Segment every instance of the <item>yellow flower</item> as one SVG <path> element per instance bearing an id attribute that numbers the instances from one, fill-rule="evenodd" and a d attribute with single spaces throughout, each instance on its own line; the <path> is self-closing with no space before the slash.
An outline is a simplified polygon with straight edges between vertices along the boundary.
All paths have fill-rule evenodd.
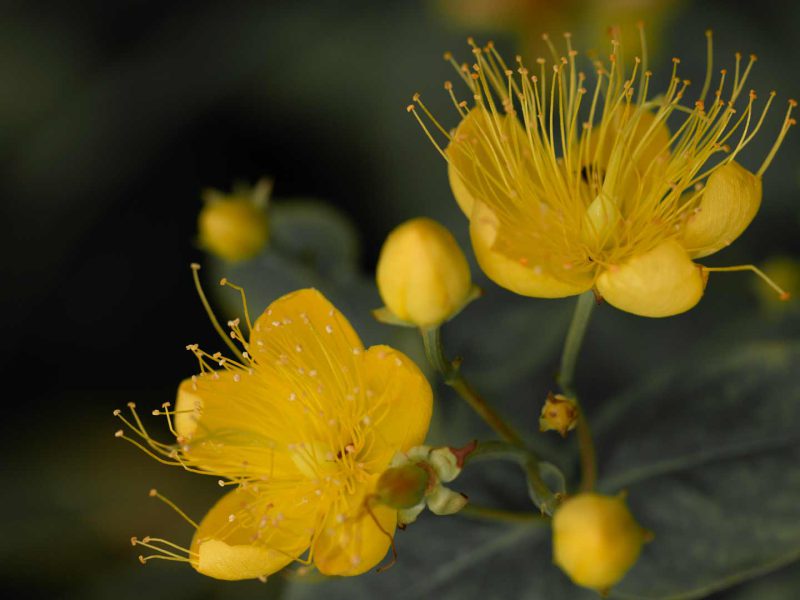
<path id="1" fill-rule="evenodd" d="M 215 190 L 205 190 L 203 194 L 204 205 L 198 217 L 198 235 L 200 246 L 214 255 L 231 262 L 247 260 L 259 253 L 266 245 L 269 235 L 266 207 L 273 183 L 267 179 L 262 179 L 253 187 L 238 185 L 230 196 Z"/>
<path id="2" fill-rule="evenodd" d="M 169 542 L 148 538 L 134 542 L 161 552 L 160 556 L 187 561 L 202 574 L 228 580 L 264 577 L 295 561 L 311 564 L 327 575 L 358 575 L 377 565 L 387 554 L 397 522 L 397 509 L 378 502 L 375 484 L 397 454 L 423 443 L 431 418 L 432 394 L 429 384 L 414 363 L 404 355 L 388 346 L 365 347 L 344 316 L 316 290 L 305 288 L 274 301 L 254 323 L 246 337 L 238 320 L 230 322 L 231 337 L 243 346 L 241 361 L 205 353 L 194 344 L 188 347 L 200 360 L 201 374 L 180 384 L 175 411 L 164 411 L 177 438 L 177 445 L 162 444 L 149 437 L 138 418 L 126 422 L 146 444 L 127 438 L 165 462 L 220 478 L 220 485 L 235 486 L 200 521 L 190 547 L 182 551 Z"/>
<path id="3" fill-rule="evenodd" d="M 454 238 L 447 229 L 437 222 L 427 218 L 415 218 L 400 225 L 389 234 L 381 250 L 377 268 L 377 281 L 379 292 L 386 307 L 375 312 L 377 318 L 386 322 L 424 327 L 435 327 L 456 315 L 465 305 L 476 297 L 478 290 L 472 285 L 470 269 L 466 259 Z"/>
<path id="4" fill-rule="evenodd" d="M 554 562 L 578 585 L 604 592 L 620 581 L 637 560 L 643 543 L 650 538 L 650 534 L 636 523 L 622 498 L 605 496 L 593 493 L 582 493 L 569 499 L 560 506 L 553 516 L 553 548 Z"/>
<path id="5" fill-rule="evenodd" d="M 687 104 L 689 82 L 677 76 L 679 60 L 675 59 L 670 83 L 663 94 L 649 99 L 651 72 L 647 70 L 645 52 L 626 70 L 620 43 L 615 38 L 608 64 L 596 61 L 596 84 L 588 90 L 568 33 L 563 57 L 546 37 L 555 64 L 540 58 L 531 73 L 519 57 L 512 70 L 490 43 L 481 49 L 473 44 L 474 65 L 459 65 L 446 54 L 467 86 L 474 105 L 458 98 L 450 82 L 445 84 L 462 121 L 450 134 L 436 121 L 419 97 L 408 107 L 447 160 L 450 183 L 459 206 L 470 221 L 471 240 L 481 269 L 499 285 L 524 296 L 552 298 L 576 295 L 593 288 L 611 304 L 639 316 L 664 317 L 691 309 L 703 294 L 709 270 L 756 270 L 752 265 L 713 269 L 692 262 L 726 247 L 742 233 L 757 213 L 761 200 L 761 178 L 793 123 L 791 100 L 774 147 L 754 174 L 735 161 L 759 130 L 776 93 L 771 92 L 762 109 L 756 110 L 756 94 L 744 90 L 755 56 L 744 65 L 738 54 L 732 74 L 723 70 L 713 86 L 711 33 L 708 34 L 708 75 L 697 97 Z M 447 144 L 440 145 L 434 133 L 444 135 Z M 431 130 L 423 117 L 428 117 L 436 128 Z"/>

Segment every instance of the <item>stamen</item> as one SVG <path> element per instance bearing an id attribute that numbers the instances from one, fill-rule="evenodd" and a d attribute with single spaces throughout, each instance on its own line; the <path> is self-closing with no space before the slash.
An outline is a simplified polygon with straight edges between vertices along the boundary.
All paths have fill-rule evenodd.
<path id="1" fill-rule="evenodd" d="M 711 85 L 713 66 L 713 35 L 712 30 L 708 29 L 705 34 L 707 41 L 707 66 L 705 78 L 702 90 L 699 98 L 701 102 L 704 102 Z"/>
<path id="2" fill-rule="evenodd" d="M 397 562 L 398 554 L 394 538 L 381 524 L 373 512 L 369 502 L 378 501 L 378 497 L 375 495 L 368 495 L 364 500 L 364 508 L 367 512 L 378 529 L 382 533 L 389 538 L 392 552 L 392 560 L 387 564 L 377 568 L 375 572 L 383 572 L 391 568 Z"/>
<path id="3" fill-rule="evenodd" d="M 236 355 L 241 357 L 241 352 L 237 346 L 232 342 L 221 326 L 214 312 L 209 303 L 200 283 L 199 275 L 200 265 L 192 262 L 191 267 L 194 283 L 202 304 L 214 328 L 226 344 Z"/>
<path id="4" fill-rule="evenodd" d="M 252 325 L 249 313 L 245 291 L 242 287 L 232 283 L 226 278 L 222 278 L 220 281 L 220 285 L 229 287 L 240 293 L 245 321 L 248 328 L 248 334 L 252 333 Z M 247 341 L 242 340 L 244 344 Z"/>
<path id="5" fill-rule="evenodd" d="M 161 494 L 154 488 L 149 491 L 149 496 L 153 498 L 157 498 L 171 508 L 187 522 L 196 529 L 200 526 L 193 520 L 182 510 L 173 502 Z"/>
<path id="6" fill-rule="evenodd" d="M 790 128 L 796 124 L 796 120 L 790 117 L 793 110 L 798 104 L 795 100 L 791 99 L 789 102 L 788 107 L 783 124 L 777 139 L 758 171 L 757 176 L 761 177 L 771 163 L 775 156 Z"/>
<path id="7" fill-rule="evenodd" d="M 750 271 L 754 273 L 759 277 L 774 290 L 778 293 L 780 301 L 788 301 L 790 298 L 790 293 L 783 289 L 761 270 L 754 265 L 750 264 L 751 265 L 741 265 L 726 267 L 702 267 L 703 270 L 709 272 L 729 272 Z"/>

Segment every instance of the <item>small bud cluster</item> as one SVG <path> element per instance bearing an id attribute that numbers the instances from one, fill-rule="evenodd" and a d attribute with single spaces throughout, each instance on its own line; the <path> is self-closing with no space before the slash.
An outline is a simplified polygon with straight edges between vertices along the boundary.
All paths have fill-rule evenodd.
<path id="1" fill-rule="evenodd" d="M 544 432 L 554 430 L 559 432 L 564 437 L 577 426 L 578 416 L 578 409 L 576 403 L 571 399 L 561 394 L 555 394 L 549 393 L 541 412 L 539 421 L 540 431 Z"/>

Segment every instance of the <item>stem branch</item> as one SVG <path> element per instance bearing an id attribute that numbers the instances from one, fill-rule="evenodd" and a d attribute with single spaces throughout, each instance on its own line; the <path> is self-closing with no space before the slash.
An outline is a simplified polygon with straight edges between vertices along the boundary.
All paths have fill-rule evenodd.
<path id="1" fill-rule="evenodd" d="M 512 460 L 518 463 L 525 472 L 528 480 L 529 495 L 534 503 L 544 514 L 551 515 L 559 503 L 559 499 L 550 489 L 541 477 L 538 458 L 529 449 L 504 441 L 483 441 L 478 443 L 476 447 L 466 458 L 466 464 L 480 458 Z"/>
<path id="2" fill-rule="evenodd" d="M 556 497 L 543 480 L 540 473 L 538 458 L 529 450 L 520 434 L 489 404 L 461 374 L 460 364 L 446 359 L 442 345 L 439 327 L 421 329 L 426 355 L 431 365 L 441 374 L 445 383 L 456 391 L 459 395 L 505 442 L 488 442 L 479 444 L 478 449 L 470 455 L 490 453 L 488 448 L 494 448 L 493 453 L 509 454 L 516 458 L 526 472 L 531 498 L 544 513 L 551 514 L 557 503 Z M 502 447 L 493 446 L 500 443 Z M 483 447 L 484 451 L 477 451 Z"/>
<path id="3" fill-rule="evenodd" d="M 462 375 L 458 364 L 450 361 L 445 357 L 441 341 L 440 329 L 436 327 L 423 330 L 422 335 L 426 354 L 430 363 L 441 375 L 447 385 L 454 389 L 481 418 L 499 435 L 516 446 L 525 447 L 524 441 L 520 435 L 475 389 Z"/>

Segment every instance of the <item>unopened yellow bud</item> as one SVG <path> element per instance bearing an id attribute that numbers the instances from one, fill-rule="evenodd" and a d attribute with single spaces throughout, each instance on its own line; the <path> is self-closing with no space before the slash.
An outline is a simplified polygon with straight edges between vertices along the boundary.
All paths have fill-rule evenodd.
<path id="1" fill-rule="evenodd" d="M 231 195 L 225 195 L 214 190 L 207 191 L 204 195 L 205 205 L 198 216 L 199 243 L 207 251 L 219 257 L 232 262 L 247 260 L 260 252 L 268 242 L 268 222 L 265 209 L 266 197 L 269 193 L 269 182 L 262 181 L 254 187 L 240 190 Z"/>
<path id="2" fill-rule="evenodd" d="M 651 535 L 636 522 L 627 507 L 623 498 L 606 496 L 593 493 L 583 493 L 569 499 L 560 506 L 552 518 L 554 562 L 578 585 L 602 592 L 607 591 L 621 580 L 638 559 L 642 545 Z"/>
<path id="3" fill-rule="evenodd" d="M 578 419 L 578 411 L 577 406 L 574 401 L 561 394 L 555 394 L 550 393 L 542 409 L 539 421 L 541 432 L 553 430 L 558 431 L 561 435 L 565 437 L 567 433 L 576 427 Z"/>
<path id="4" fill-rule="evenodd" d="M 420 503 L 423 499 L 430 480 L 429 472 L 415 464 L 406 464 L 406 465 L 390 468 L 382 473 L 376 485 L 376 493 L 381 503 L 396 509 L 404 509 L 412 507 Z"/>
<path id="5" fill-rule="evenodd" d="M 384 244 L 380 254 L 377 270 L 377 282 L 380 294 L 386 308 L 375 312 L 380 320 L 408 324 L 420 327 L 434 327 L 453 317 L 474 297 L 469 266 L 464 255 L 450 232 L 437 222 L 427 218 L 416 218 L 404 223 L 391 232 Z"/>

